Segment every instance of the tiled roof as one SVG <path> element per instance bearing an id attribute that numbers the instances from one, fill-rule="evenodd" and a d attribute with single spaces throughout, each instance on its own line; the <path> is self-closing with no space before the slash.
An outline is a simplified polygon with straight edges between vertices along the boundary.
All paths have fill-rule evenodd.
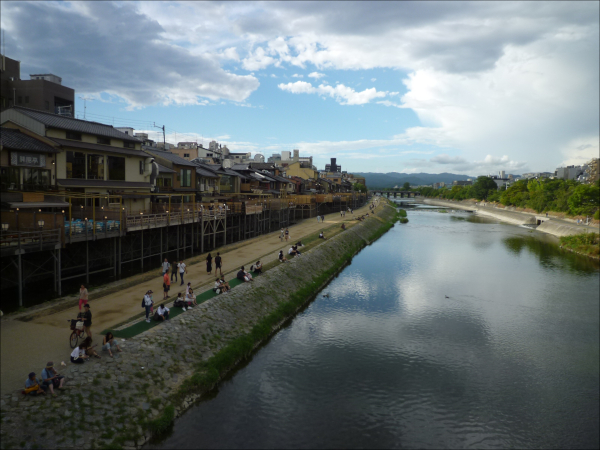
<path id="1" fill-rule="evenodd" d="M 0 144 L 4 147 L 17 150 L 38 152 L 43 153 L 57 153 L 60 151 L 53 147 L 35 138 L 23 133 L 18 130 L 4 127 L 0 127 Z"/>
<path id="2" fill-rule="evenodd" d="M 235 164 L 230 168 L 233 170 L 248 170 L 249 168 L 248 164 Z"/>
<path id="3" fill-rule="evenodd" d="M 155 156 L 156 157 L 165 159 L 175 164 L 185 166 L 196 167 L 196 164 L 189 161 L 175 154 L 168 151 L 158 150 L 154 148 L 146 146 L 142 146 L 143 150 L 151 156 Z"/>
<path id="4" fill-rule="evenodd" d="M 213 178 L 218 178 L 218 175 L 215 173 L 207 169 L 200 167 L 196 167 L 196 174 L 202 176 L 200 177 Z"/>
<path id="5" fill-rule="evenodd" d="M 250 167 L 254 169 L 262 170 L 267 169 L 274 169 L 274 166 L 276 166 L 272 163 L 261 163 L 255 162 L 257 163 L 252 162 L 254 163 L 250 163 Z"/>
<path id="6" fill-rule="evenodd" d="M 107 152 L 127 155 L 145 157 L 149 156 L 140 150 L 117 147 L 106 145 L 83 142 L 64 139 L 52 138 L 48 138 L 64 147 L 70 147 L 96 151 L 103 152 Z"/>
<path id="7" fill-rule="evenodd" d="M 33 119 L 44 124 L 47 127 L 55 128 L 110 137 L 129 141 L 142 142 L 138 139 L 128 135 L 116 129 L 110 125 L 63 116 L 58 115 L 47 112 L 16 106 L 12 109 Z"/>
<path id="8" fill-rule="evenodd" d="M 162 165 L 158 163 L 157 164 L 159 169 L 159 173 L 177 173 L 176 171 Z"/>
<path id="9" fill-rule="evenodd" d="M 57 183 L 62 186 L 73 186 L 96 187 L 100 187 L 113 188 L 117 187 L 122 188 L 150 188 L 150 182 L 132 182 L 122 181 L 100 180 L 74 179 L 57 179 Z"/>

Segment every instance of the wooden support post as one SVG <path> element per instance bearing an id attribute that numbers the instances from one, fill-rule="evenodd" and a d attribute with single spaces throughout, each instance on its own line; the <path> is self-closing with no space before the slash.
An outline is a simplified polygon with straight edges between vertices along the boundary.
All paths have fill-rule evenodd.
<path id="1" fill-rule="evenodd" d="M 115 237 L 113 243 L 113 276 L 116 280 L 117 274 L 117 237 Z"/>
<path id="2" fill-rule="evenodd" d="M 86 285 L 89 284 L 89 242 L 87 238 L 87 223 L 85 224 L 86 228 Z"/>
<path id="3" fill-rule="evenodd" d="M 224 213 L 223 226 L 224 226 L 223 239 L 223 246 L 225 246 L 227 241 L 227 234 L 226 236 L 227 228 L 227 213 L 225 209 Z"/>
<path id="4" fill-rule="evenodd" d="M 62 296 L 62 282 L 61 284 L 62 278 L 61 257 L 61 250 L 60 246 L 57 250 L 58 253 L 57 258 L 57 292 L 58 296 Z"/>
<path id="5" fill-rule="evenodd" d="M 179 241 L 180 243 L 179 234 L 179 226 L 177 226 L 177 238 L 176 255 L 177 261 L 179 261 L 179 246 L 180 248 Z"/>
<path id="6" fill-rule="evenodd" d="M 122 255 L 121 251 L 122 247 L 122 238 L 119 238 L 118 243 L 118 275 L 120 279 L 120 277 L 122 270 Z"/>
<path id="7" fill-rule="evenodd" d="M 21 252 L 19 249 L 18 256 L 18 291 L 19 303 L 19 307 L 23 306 L 22 285 L 22 265 L 21 256 Z M 20 235 L 19 237 L 19 244 L 20 242 Z"/>
<path id="8" fill-rule="evenodd" d="M 144 251 L 143 232 L 143 225 L 140 229 L 141 237 L 141 251 L 140 266 L 143 272 L 143 265 Z"/>
<path id="9" fill-rule="evenodd" d="M 212 247 L 213 249 L 216 248 L 216 239 L 217 219 L 216 212 L 214 216 L 213 229 L 213 243 Z"/>
<path id="10" fill-rule="evenodd" d="M 163 238 L 162 233 L 163 235 L 162 228 L 163 227 L 159 227 L 160 237 L 160 260 L 162 264 L 163 258 Z"/>

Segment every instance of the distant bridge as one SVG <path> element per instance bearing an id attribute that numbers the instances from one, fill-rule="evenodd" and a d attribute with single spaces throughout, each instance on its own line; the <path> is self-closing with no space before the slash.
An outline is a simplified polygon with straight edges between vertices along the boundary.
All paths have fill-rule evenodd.
<path id="1" fill-rule="evenodd" d="M 420 192 L 412 191 L 393 191 L 374 190 L 370 190 L 368 193 L 372 195 L 379 194 L 382 196 L 387 196 L 389 199 L 392 193 L 393 194 L 393 198 L 397 198 L 398 196 L 401 198 L 410 198 L 419 197 L 421 196 Z"/>

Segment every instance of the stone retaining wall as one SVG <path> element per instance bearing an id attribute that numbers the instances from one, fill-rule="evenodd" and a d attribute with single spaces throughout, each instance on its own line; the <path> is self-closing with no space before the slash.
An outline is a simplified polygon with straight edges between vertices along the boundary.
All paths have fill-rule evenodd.
<path id="1" fill-rule="evenodd" d="M 55 360 L 55 366 L 67 379 L 68 389 L 59 393 L 59 398 L 26 396 L 19 393 L 4 396 L 1 400 L 1 448 L 19 447 L 30 448 L 99 448 L 103 446 L 138 448 L 150 439 L 149 422 L 163 417 L 168 405 L 174 403 L 176 416 L 201 396 L 202 392 L 191 392 L 183 398 L 177 393 L 180 385 L 198 371 L 199 365 L 215 355 L 235 339 L 249 334 L 253 327 L 304 287 L 313 283 L 322 274 L 332 270 L 339 270 L 351 255 L 389 229 L 396 213 L 395 208 L 385 204 L 370 218 L 352 227 L 301 256 L 268 271 L 254 281 L 237 287 L 227 294 L 216 297 L 163 324 L 125 342 L 119 341 L 124 351 L 111 358 L 104 352 L 102 359 L 79 365 L 68 363 L 64 368 Z M 39 377 L 42 368 L 34 368 Z M 313 297 L 307 295 L 305 303 Z M 288 318 L 296 313 L 291 310 Z M 22 374 L 24 382 L 28 374 Z"/>

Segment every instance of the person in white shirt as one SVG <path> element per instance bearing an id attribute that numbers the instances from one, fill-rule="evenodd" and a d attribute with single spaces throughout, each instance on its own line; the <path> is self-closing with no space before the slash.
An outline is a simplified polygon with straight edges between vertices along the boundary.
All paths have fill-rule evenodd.
<path id="1" fill-rule="evenodd" d="M 176 266 L 178 267 L 181 280 L 181 284 L 179 285 L 183 285 L 184 283 L 184 281 L 183 276 L 185 272 L 187 275 L 187 271 L 186 264 L 181 260 L 179 264 Z"/>
<path id="2" fill-rule="evenodd" d="M 220 294 L 222 291 L 222 285 L 219 278 L 216 278 L 213 290 L 215 293 Z"/>
<path id="3" fill-rule="evenodd" d="M 163 305 L 160 305 L 157 310 L 155 318 L 157 319 L 155 320 L 162 320 L 164 321 L 169 320 L 169 308 Z"/>
<path id="4" fill-rule="evenodd" d="M 150 315 L 152 308 L 153 304 L 152 295 L 153 291 L 150 290 L 145 294 L 144 299 L 144 306 L 146 314 L 146 322 L 150 323 Z"/>
<path id="5" fill-rule="evenodd" d="M 72 352 L 70 356 L 71 362 L 77 364 L 83 364 L 88 357 L 90 356 L 86 355 L 85 349 L 83 344 L 77 346 Z"/>
<path id="6" fill-rule="evenodd" d="M 188 307 L 188 308 L 192 308 L 192 305 L 197 305 L 196 298 L 194 294 L 193 289 L 190 288 L 186 295 L 186 299 L 185 300 Z"/>

